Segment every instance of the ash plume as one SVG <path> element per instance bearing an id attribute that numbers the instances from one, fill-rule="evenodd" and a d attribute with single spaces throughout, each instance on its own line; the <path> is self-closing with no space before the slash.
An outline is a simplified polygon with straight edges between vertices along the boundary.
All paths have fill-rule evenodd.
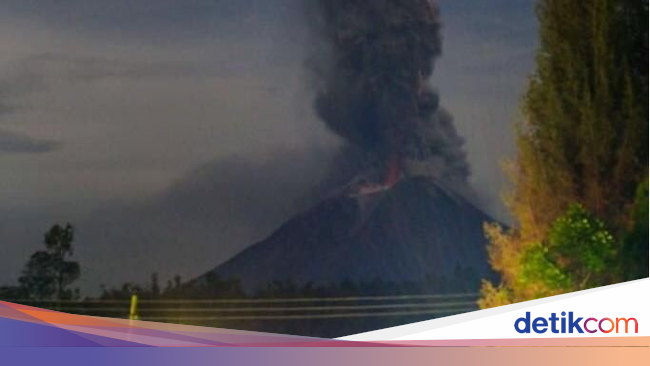
<path id="1" fill-rule="evenodd" d="M 317 34 L 326 50 L 324 55 L 316 56 L 317 92 L 314 106 L 319 117 L 333 131 L 349 143 L 362 149 L 376 168 L 384 172 L 384 181 L 397 170 L 400 174 L 429 176 L 441 183 L 459 187 L 466 186 L 469 171 L 462 140 L 457 133 L 450 115 L 440 108 L 438 95 L 427 83 L 433 72 L 435 58 L 441 54 L 441 39 L 438 7 L 429 0 L 318 0 L 316 11 Z"/>

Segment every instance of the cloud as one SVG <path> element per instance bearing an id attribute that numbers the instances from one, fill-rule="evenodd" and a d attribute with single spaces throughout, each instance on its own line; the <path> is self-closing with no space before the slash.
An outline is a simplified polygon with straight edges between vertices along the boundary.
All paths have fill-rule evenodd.
<path id="1" fill-rule="evenodd" d="M 262 156 L 230 156 L 209 162 L 189 172 L 166 190 L 149 199 L 122 204 L 105 204 L 78 223 L 79 233 L 76 254 L 82 263 L 119 263 L 121 270 L 117 273 L 108 265 L 89 268 L 84 290 L 97 292 L 99 283 L 114 285 L 131 280 L 145 281 L 154 270 L 167 279 L 178 273 L 187 279 L 201 274 L 235 254 L 244 247 L 264 238 L 289 218 L 314 203 L 315 193 L 336 150 L 277 150 Z"/>
<path id="2" fill-rule="evenodd" d="M 40 23 L 53 28 L 76 31 L 82 30 L 111 37 L 145 37 L 156 43 L 166 43 L 180 40 L 213 38 L 215 34 L 229 33 L 237 37 L 252 37 L 269 36 L 271 32 L 276 35 L 280 32 L 286 36 L 296 35 L 299 24 L 302 0 L 278 0 L 274 1 L 262 0 L 140 0 L 136 1 L 128 0 L 69 0 L 62 2 L 45 2 L 37 0 L 4 0 L 0 5 L 0 11 L 15 17 L 23 18 Z M 283 22 L 278 23 L 278 17 L 284 18 Z M 295 32 L 286 32 L 291 28 Z"/>
<path id="3" fill-rule="evenodd" d="M 58 148 L 61 145 L 55 141 L 41 140 L 33 138 L 17 133 L 0 129 L 0 153 L 10 154 L 23 153 L 43 153 L 52 151 Z"/>
<path id="4" fill-rule="evenodd" d="M 11 219 L 0 222 L 0 232 L 3 242 L 11 243 L 5 252 L 12 262 L 4 264 L 6 271 L 0 275 L 0 283 L 11 283 L 15 281 L 22 265 L 41 244 L 42 233 L 55 223 L 72 222 L 77 230 L 75 245 L 75 259 L 80 262 L 83 274 L 79 285 L 85 294 L 97 294 L 100 284 L 117 285 L 127 281 L 147 281 L 152 272 L 158 272 L 163 279 L 179 274 L 188 279 L 201 274 L 232 256 L 245 247 L 264 238 L 289 218 L 311 206 L 322 192 L 328 190 L 321 182 L 338 150 L 316 148 L 309 151 L 290 149 L 281 149 L 269 152 L 262 156 L 236 155 L 215 159 L 187 172 L 164 191 L 149 197 L 84 205 L 82 201 L 78 207 L 42 206 L 37 210 L 11 212 L 9 207 L 0 207 L 0 212 Z M 120 270 L 114 271 L 117 264 Z"/>
<path id="5" fill-rule="evenodd" d="M 300 32 L 287 32 L 285 27 L 301 21 L 290 16 L 296 10 L 274 1 L 204 1 L 208 9 L 202 10 L 200 1 L 75 1 L 60 3 L 9 0 L 0 2 L 0 44 L 12 51 L 0 54 L 0 130 L 53 142 L 63 147 L 48 154 L 7 156 L 0 160 L 5 175 L 0 183 L 3 216 L 13 219 L 0 224 L 0 243 L 13 243 L 1 260 L 0 283 L 12 283 L 30 252 L 39 248 L 43 232 L 53 223 L 70 221 L 79 230 L 75 253 L 82 266 L 82 290 L 96 292 L 100 283 L 115 284 L 128 280 L 145 280 L 152 271 L 187 277 L 200 274 L 262 237 L 309 202 L 310 187 L 319 177 L 336 142 L 313 117 L 303 78 L 303 50 Z M 115 263 L 123 270 L 114 271 Z"/>
<path id="6" fill-rule="evenodd" d="M 82 83 L 90 83 L 110 79 L 120 79 L 132 81 L 144 79 L 157 80 L 162 78 L 196 76 L 196 69 L 181 64 L 125 61 L 117 59 L 104 58 L 89 56 L 76 56 L 48 53 L 39 53 L 19 58 L 6 67 L 0 82 L 0 123 L 14 115 L 19 114 L 33 108 L 30 104 L 30 97 L 34 94 L 58 88 L 61 82 L 69 84 Z M 53 151 L 61 147 L 61 142 L 48 139 L 39 139 L 0 127 L 0 153 L 44 153 Z"/>
<path id="7" fill-rule="evenodd" d="M 167 78 L 206 77 L 205 72 L 201 72 L 207 65 L 198 65 L 191 62 L 176 62 L 122 59 L 118 57 L 99 56 L 91 54 L 68 54 L 49 52 L 38 52 L 19 57 L 11 61 L 4 69 L 4 77 L 0 78 L 0 96 L 4 100 L 4 105 L 0 105 L 0 113 L 17 112 L 16 108 L 8 104 L 6 100 L 27 99 L 31 94 L 49 89 L 65 87 L 76 83 L 89 83 L 111 79 L 128 81 L 155 80 Z"/>
<path id="8" fill-rule="evenodd" d="M 22 58 L 17 62 L 23 75 L 16 78 L 23 81 L 29 77 L 41 80 L 61 80 L 69 82 L 90 82 L 107 79 L 126 79 L 133 80 L 172 77 L 197 76 L 197 68 L 187 64 L 179 63 L 124 60 L 117 58 L 102 57 L 90 55 L 73 55 L 47 52 L 34 54 Z"/>

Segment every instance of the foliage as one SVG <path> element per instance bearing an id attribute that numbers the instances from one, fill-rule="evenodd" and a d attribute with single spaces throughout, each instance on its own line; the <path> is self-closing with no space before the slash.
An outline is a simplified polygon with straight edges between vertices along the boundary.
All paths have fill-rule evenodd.
<path id="1" fill-rule="evenodd" d="M 552 224 L 546 240 L 529 244 L 523 249 L 510 252 L 514 257 L 508 265 L 509 270 L 513 270 L 518 275 L 511 277 L 497 288 L 485 280 L 482 289 L 483 296 L 479 305 L 484 308 L 503 305 L 514 302 L 554 295 L 594 287 L 611 282 L 617 259 L 617 243 L 602 221 L 594 217 L 578 204 L 572 206 Z"/>
<path id="2" fill-rule="evenodd" d="M 615 223 L 624 217 L 621 208 L 633 200 L 636 187 L 647 175 L 648 155 L 648 117 L 647 71 L 631 63 L 638 53 L 638 44 L 621 40 L 639 38 L 638 32 L 648 32 L 638 28 L 639 23 L 647 22 L 647 6 L 644 12 L 641 1 L 603 0 L 545 0 L 540 2 L 538 9 L 540 21 L 540 47 L 537 59 L 537 69 L 531 78 L 523 108 L 525 120 L 518 129 L 518 154 L 515 200 L 515 214 L 526 211 L 525 217 L 535 233 L 543 235 L 549 224 L 573 202 L 577 202 L 599 217 Z"/>
<path id="3" fill-rule="evenodd" d="M 550 230 L 547 243 L 536 243 L 527 248 L 522 257 L 523 274 L 520 279 L 524 284 L 540 282 L 540 287 L 549 289 L 551 293 L 574 291 L 596 286 L 609 282 L 607 278 L 614 269 L 617 251 L 615 240 L 605 227 L 604 223 L 590 215 L 585 209 L 578 205 L 572 205 L 566 214 L 557 219 Z"/>
<path id="4" fill-rule="evenodd" d="M 19 286 L 0 286 L 0 299 L 4 300 L 8 300 L 23 299 L 27 297 L 23 288 Z"/>
<path id="5" fill-rule="evenodd" d="M 637 194 L 633 209 L 633 226 L 625 240 L 623 263 L 623 272 L 626 280 L 632 280 L 649 277 L 649 265 L 648 261 L 649 255 L 649 239 L 648 192 L 648 179 L 640 185 Z"/>
<path id="6" fill-rule="evenodd" d="M 484 309 L 496 307 L 511 304 L 513 296 L 507 288 L 502 284 L 496 287 L 489 281 L 483 280 L 481 288 L 481 297 L 478 301 L 479 308 Z"/>
<path id="7" fill-rule="evenodd" d="M 213 273 L 209 273 L 202 278 L 183 284 L 180 275 L 174 276 L 173 280 L 168 280 L 165 288 L 161 290 L 159 284 L 159 278 L 157 273 L 152 273 L 150 283 L 142 285 L 130 282 L 126 282 L 118 288 L 110 288 L 102 285 L 100 299 L 106 300 L 113 299 L 121 300 L 128 299 L 133 294 L 137 294 L 140 299 L 207 299 L 230 298 L 238 298 L 245 297 L 239 280 L 233 278 L 223 279 Z"/>
<path id="8" fill-rule="evenodd" d="M 62 226 L 56 224 L 45 234 L 44 243 L 47 250 L 41 250 L 34 253 L 24 267 L 22 275 L 19 279 L 20 287 L 27 298 L 38 299 L 70 299 L 78 296 L 78 290 L 73 291 L 67 287 L 80 277 L 80 267 L 77 262 L 66 260 L 73 255 L 74 228 L 69 224 Z"/>
<path id="9" fill-rule="evenodd" d="M 579 279 L 581 284 L 587 284 L 590 276 L 592 281 L 602 278 L 592 285 L 608 281 L 601 277 L 612 271 L 617 253 L 615 240 L 602 221 L 595 218 L 579 205 L 571 205 L 566 214 L 556 220 L 548 235 L 549 248 L 556 253 L 554 261 L 558 262 L 559 258 L 565 258 L 565 263 L 561 263 L 561 267 L 570 272 L 575 279 Z"/>
<path id="10" fill-rule="evenodd" d="M 549 295 L 570 287 L 570 278 L 557 264 L 553 258 L 555 253 L 549 253 L 549 248 L 539 243 L 535 243 L 528 248 L 523 254 L 521 260 L 521 264 L 523 268 L 522 275 L 519 279 L 520 284 L 524 286 L 530 286 L 538 283 L 538 285 L 540 295 Z"/>
<path id="11" fill-rule="evenodd" d="M 611 270 L 612 275 L 605 276 L 600 270 L 613 251 L 619 252 L 618 263 L 632 245 L 621 247 L 622 238 L 629 229 L 637 186 L 648 178 L 648 99 L 647 38 L 648 2 L 627 0 L 540 0 L 538 10 L 540 25 L 540 44 L 537 56 L 537 65 L 523 99 L 523 120 L 517 127 L 518 158 L 508 168 L 514 187 L 505 199 L 515 222 L 514 229 L 505 230 L 495 225 L 486 225 L 491 265 L 502 276 L 499 286 L 484 283 L 482 305 L 521 302 L 541 295 L 563 292 L 568 281 L 575 288 L 574 277 L 565 279 L 552 268 L 560 261 L 572 275 L 579 277 L 578 272 L 591 273 L 587 286 L 617 282 L 625 278 L 617 271 Z M 581 228 L 577 223 L 553 223 L 576 203 L 608 226 L 617 240 L 601 237 L 589 244 L 580 240 L 584 230 L 602 231 L 596 227 Z M 549 287 L 538 281 L 526 281 L 522 261 L 542 272 L 538 275 L 556 284 Z M 629 257 L 628 266 L 643 259 Z M 552 247 L 561 238 L 564 246 Z M 527 282 L 529 287 L 522 287 L 521 281 Z M 557 228 L 550 233 L 551 225 Z"/>

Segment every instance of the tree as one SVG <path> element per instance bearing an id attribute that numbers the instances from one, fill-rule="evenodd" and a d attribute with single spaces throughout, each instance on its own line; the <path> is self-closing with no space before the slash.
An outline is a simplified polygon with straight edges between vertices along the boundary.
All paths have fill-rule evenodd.
<path id="1" fill-rule="evenodd" d="M 157 272 L 155 272 L 151 274 L 150 290 L 152 298 L 157 298 L 161 295 L 161 291 L 159 283 L 159 277 Z"/>
<path id="2" fill-rule="evenodd" d="M 615 240 L 606 228 L 603 222 L 595 218 L 579 205 L 572 205 L 566 213 L 555 221 L 550 230 L 546 243 L 536 243 L 530 246 L 521 255 L 522 275 L 519 280 L 522 285 L 543 289 L 535 297 L 541 297 L 595 287 L 608 281 L 605 277 L 612 275 L 609 271 L 613 269 L 617 254 Z"/>
<path id="3" fill-rule="evenodd" d="M 518 160 L 514 168 L 515 190 L 512 203 L 513 213 L 522 219 L 522 229 L 533 235 L 543 235 L 549 224 L 573 202 L 577 202 L 601 218 L 618 224 L 627 217 L 621 208 L 633 201 L 636 187 L 647 176 L 648 150 L 647 67 L 643 71 L 631 62 L 638 57 L 638 45 L 624 40 L 640 38 L 638 23 L 647 22 L 647 1 L 644 13 L 641 1 L 603 0 L 542 0 L 538 8 L 540 23 L 540 47 L 537 58 L 537 69 L 531 77 L 523 108 L 525 120 L 518 128 Z"/>
<path id="4" fill-rule="evenodd" d="M 506 201 L 515 222 L 514 228 L 505 231 L 497 225 L 486 225 L 491 265 L 501 276 L 501 283 L 496 287 L 486 283 L 483 288 L 483 304 L 498 304 L 522 301 L 536 297 L 540 289 L 518 287 L 517 282 L 522 275 L 521 254 L 536 248 L 541 251 L 549 242 L 549 231 L 555 220 L 566 212 L 575 202 L 608 226 L 616 240 L 620 260 L 626 249 L 620 245 L 634 218 L 633 207 L 637 186 L 648 177 L 648 96 L 647 41 L 648 1 L 633 0 L 540 0 L 538 7 L 540 26 L 540 44 L 537 56 L 537 67 L 530 80 L 523 102 L 524 120 L 517 127 L 518 159 L 507 167 L 514 186 Z M 625 277 L 607 278 L 601 285 L 620 281 Z"/>
<path id="5" fill-rule="evenodd" d="M 480 301 L 480 307 L 487 308 L 507 304 L 516 299 L 533 299 L 596 287 L 612 281 L 612 277 L 617 277 L 616 264 L 618 259 L 617 242 L 601 220 L 596 218 L 578 204 L 574 204 L 552 224 L 545 241 L 530 244 L 520 251 L 513 254 L 513 262 L 510 266 L 519 276 L 496 289 L 488 282 L 484 282 L 483 297 Z"/>
<path id="6" fill-rule="evenodd" d="M 625 238 L 623 264 L 623 272 L 626 280 L 632 280 L 649 277 L 649 231 L 648 180 L 645 180 L 638 188 L 633 210 L 633 225 L 630 231 Z"/>
<path id="7" fill-rule="evenodd" d="M 25 299 L 27 296 L 25 293 L 24 289 L 19 286 L 0 286 L 0 299 L 5 300 Z"/>
<path id="8" fill-rule="evenodd" d="M 20 285 L 24 290 L 28 297 L 38 299 L 68 299 L 74 297 L 75 292 L 67 288 L 80 277 L 80 265 L 76 262 L 67 260 L 73 253 L 72 243 L 74 239 L 74 228 L 69 224 L 62 226 L 56 224 L 45 234 L 44 241 L 46 249 L 34 253 L 24 267 L 22 275 L 19 279 Z"/>

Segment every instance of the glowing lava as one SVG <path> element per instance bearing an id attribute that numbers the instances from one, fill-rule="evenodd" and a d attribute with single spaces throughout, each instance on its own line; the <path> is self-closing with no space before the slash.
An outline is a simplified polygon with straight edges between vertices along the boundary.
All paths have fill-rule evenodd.
<path id="1" fill-rule="evenodd" d="M 389 160 L 382 179 L 379 183 L 371 181 L 365 178 L 363 178 L 352 184 L 352 187 L 350 197 L 357 197 L 378 194 L 391 188 L 401 179 L 402 173 L 400 165 L 400 159 L 398 154 L 393 154 Z"/>

